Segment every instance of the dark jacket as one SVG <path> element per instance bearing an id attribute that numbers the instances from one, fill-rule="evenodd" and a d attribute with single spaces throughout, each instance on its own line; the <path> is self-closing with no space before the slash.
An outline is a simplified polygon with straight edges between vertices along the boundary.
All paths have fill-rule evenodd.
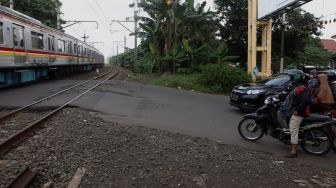
<path id="1" fill-rule="evenodd" d="M 307 116 L 309 112 L 309 105 L 311 101 L 310 93 L 307 87 L 303 86 L 299 86 L 295 88 L 293 98 L 292 104 L 293 110 L 294 111 L 292 112 L 297 111 L 299 116 L 303 117 L 307 117 Z"/>

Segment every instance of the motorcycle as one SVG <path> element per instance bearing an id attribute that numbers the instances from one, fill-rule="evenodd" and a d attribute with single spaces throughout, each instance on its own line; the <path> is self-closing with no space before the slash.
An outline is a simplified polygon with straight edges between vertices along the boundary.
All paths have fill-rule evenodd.
<path id="1" fill-rule="evenodd" d="M 240 135 L 246 140 L 251 141 L 256 141 L 260 139 L 265 135 L 270 135 L 274 138 L 279 140 L 286 145 L 291 145 L 290 141 L 291 137 L 289 127 L 288 129 L 287 122 L 285 126 L 278 120 L 279 116 L 278 112 L 281 106 L 281 101 L 278 97 L 274 96 L 270 96 L 265 100 L 264 105 L 255 112 L 257 113 L 248 114 L 244 116 L 243 120 L 241 120 L 238 126 L 238 130 Z M 305 118 L 302 123 L 299 130 L 299 143 L 303 150 L 310 154 L 320 156 L 328 153 L 332 149 L 331 143 L 334 141 L 329 130 L 331 125 L 335 124 L 335 120 L 331 117 L 322 115 L 314 114 L 310 114 L 309 117 Z"/>

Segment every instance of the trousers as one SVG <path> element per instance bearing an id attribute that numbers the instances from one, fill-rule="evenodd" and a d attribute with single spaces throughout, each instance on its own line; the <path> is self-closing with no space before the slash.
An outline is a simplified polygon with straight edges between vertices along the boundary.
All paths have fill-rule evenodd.
<path id="1" fill-rule="evenodd" d="M 300 126 L 303 120 L 303 117 L 299 116 L 292 115 L 292 117 L 291 117 L 289 125 L 291 137 L 291 144 L 298 144 L 299 138 L 299 132 Z"/>

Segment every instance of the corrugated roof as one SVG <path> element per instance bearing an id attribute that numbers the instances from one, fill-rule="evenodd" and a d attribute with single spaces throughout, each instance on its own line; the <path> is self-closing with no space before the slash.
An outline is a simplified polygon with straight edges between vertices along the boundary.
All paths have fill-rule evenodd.
<path id="1" fill-rule="evenodd" d="M 332 39 L 322 39 L 321 41 L 325 49 L 329 51 L 333 51 L 336 52 L 336 41 Z"/>

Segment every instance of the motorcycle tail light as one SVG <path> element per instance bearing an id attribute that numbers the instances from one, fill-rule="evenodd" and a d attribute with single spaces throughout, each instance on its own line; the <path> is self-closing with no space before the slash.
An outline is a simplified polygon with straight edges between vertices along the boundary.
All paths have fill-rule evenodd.
<path id="1" fill-rule="evenodd" d="M 332 117 L 335 118 L 336 118 L 336 110 L 333 110 L 332 113 Z"/>

